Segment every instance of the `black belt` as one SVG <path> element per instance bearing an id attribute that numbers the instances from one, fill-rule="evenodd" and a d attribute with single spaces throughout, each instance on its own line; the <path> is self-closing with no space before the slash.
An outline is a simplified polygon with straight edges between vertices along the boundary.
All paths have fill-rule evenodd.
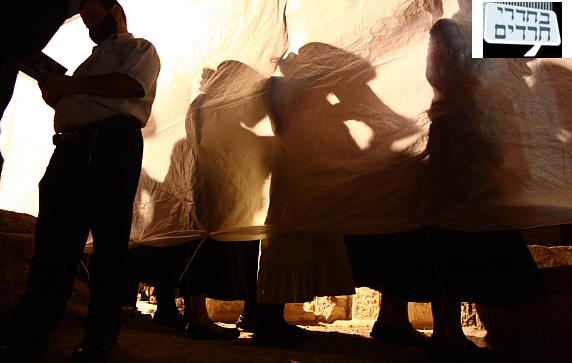
<path id="1" fill-rule="evenodd" d="M 79 139 L 80 135 L 78 131 L 76 130 L 71 130 L 71 131 L 60 133 L 54 134 L 52 138 L 53 140 L 53 144 L 56 145 L 60 144 L 61 142 L 72 141 L 78 139 Z"/>
<path id="2" fill-rule="evenodd" d="M 54 145 L 75 141 L 86 140 L 91 140 L 95 136 L 97 131 L 102 127 L 105 127 L 111 125 L 117 125 L 123 121 L 125 125 L 135 123 L 140 126 L 140 122 L 136 118 L 123 116 L 114 116 L 94 123 L 63 132 L 54 134 L 52 138 Z"/>

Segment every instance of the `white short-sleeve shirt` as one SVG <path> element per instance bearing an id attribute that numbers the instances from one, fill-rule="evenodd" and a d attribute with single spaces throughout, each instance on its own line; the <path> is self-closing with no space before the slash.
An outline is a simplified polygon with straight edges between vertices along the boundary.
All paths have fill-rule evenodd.
<path id="1" fill-rule="evenodd" d="M 160 68 L 160 62 L 159 57 L 153 45 L 145 39 L 136 38 L 130 33 L 119 33 L 111 36 L 100 44 L 94 47 L 92 53 L 76 70 L 72 76 L 77 77 L 107 75 L 113 73 L 119 73 L 128 75 L 142 86 L 145 93 L 144 97 L 112 98 L 81 93 L 63 97 L 58 102 L 55 109 L 54 127 L 56 132 L 62 132 L 99 121 L 112 116 L 123 115 L 137 118 L 141 123 L 141 128 L 146 125 L 151 113 L 151 109 L 156 93 L 157 80 Z"/>

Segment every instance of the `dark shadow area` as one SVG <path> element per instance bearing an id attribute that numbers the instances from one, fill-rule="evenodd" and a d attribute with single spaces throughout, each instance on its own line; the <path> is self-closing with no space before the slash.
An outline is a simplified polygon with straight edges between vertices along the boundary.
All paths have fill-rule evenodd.
<path id="1" fill-rule="evenodd" d="M 569 342 L 572 332 L 571 326 L 572 316 L 570 309 L 572 302 L 572 266 L 560 266 L 562 267 L 542 268 L 540 272 L 548 292 L 548 298 L 523 306 L 495 308 L 488 308 L 477 305 L 478 313 L 488 333 L 486 338 L 492 348 L 502 354 L 513 356 L 516 361 L 524 363 L 543 362 L 563 363 L 572 361 L 572 347 Z"/>
<path id="2" fill-rule="evenodd" d="M 301 352 L 311 353 L 313 356 L 325 359 L 329 356 L 332 361 L 380 362 L 424 362 L 426 357 L 424 349 L 393 346 L 382 343 L 373 339 L 357 335 L 338 332 L 314 332 L 312 340 L 310 343 L 301 348 Z"/>
<path id="3" fill-rule="evenodd" d="M 69 0 L 57 0 L 49 2 L 34 0 L 5 0 L 2 5 L 2 11 L 0 15 L 0 120 L 9 103 L 13 93 L 19 69 L 20 61 L 24 58 L 39 52 L 45 47 L 64 21 L 69 13 Z M 0 153 L 0 174 L 4 161 Z"/>

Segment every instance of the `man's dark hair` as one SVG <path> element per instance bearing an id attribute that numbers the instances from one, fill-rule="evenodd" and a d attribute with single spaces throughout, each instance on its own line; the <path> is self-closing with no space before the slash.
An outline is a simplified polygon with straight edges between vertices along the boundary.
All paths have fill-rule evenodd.
<path id="1" fill-rule="evenodd" d="M 126 22 L 126 15 L 123 8 L 119 3 L 117 0 L 94 0 L 96 1 L 103 7 L 107 10 L 111 12 L 111 8 L 115 5 L 119 6 L 121 10 L 122 16 L 125 22 Z M 78 10 L 79 12 L 85 4 L 85 3 L 90 0 L 83 0 L 79 3 Z"/>

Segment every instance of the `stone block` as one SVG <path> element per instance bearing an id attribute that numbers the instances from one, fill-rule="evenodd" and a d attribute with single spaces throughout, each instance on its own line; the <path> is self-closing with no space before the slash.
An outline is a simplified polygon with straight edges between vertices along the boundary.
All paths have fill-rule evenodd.
<path id="1" fill-rule="evenodd" d="M 463 301 L 461 309 L 461 322 L 463 327 L 471 327 L 480 329 L 484 329 L 484 326 L 478 314 L 476 304 L 472 303 L 464 302 Z"/>
<path id="2" fill-rule="evenodd" d="M 365 287 L 356 288 L 356 294 L 352 295 L 352 319 L 377 319 L 379 312 L 381 300 L 381 295 L 378 291 Z"/>
<path id="3" fill-rule="evenodd" d="M 305 311 L 308 311 L 313 313 L 318 321 L 323 322 L 332 323 L 337 320 L 346 320 L 351 319 L 351 313 L 348 296 L 333 296 L 327 297 L 316 297 L 313 301 L 305 303 L 304 306 Z"/>
<path id="4" fill-rule="evenodd" d="M 408 313 L 411 324 L 417 329 L 422 330 L 427 330 L 433 328 L 433 324 L 431 304 L 429 303 L 424 303 L 410 302 L 408 305 Z"/>
<path id="5" fill-rule="evenodd" d="M 530 245 L 529 249 L 539 268 L 547 268 L 563 266 L 572 266 L 572 246 L 557 246 L 551 247 L 539 245 Z"/>
<path id="6" fill-rule="evenodd" d="M 305 303 L 288 303 L 285 307 L 284 317 L 287 322 L 295 324 L 305 324 L 318 322 L 316 316 L 312 311 L 307 311 L 305 308 Z"/>
<path id="7" fill-rule="evenodd" d="M 244 304 L 244 301 L 224 301 L 207 298 L 207 310 L 210 317 L 213 321 L 232 324 L 235 323 L 242 312 Z"/>

